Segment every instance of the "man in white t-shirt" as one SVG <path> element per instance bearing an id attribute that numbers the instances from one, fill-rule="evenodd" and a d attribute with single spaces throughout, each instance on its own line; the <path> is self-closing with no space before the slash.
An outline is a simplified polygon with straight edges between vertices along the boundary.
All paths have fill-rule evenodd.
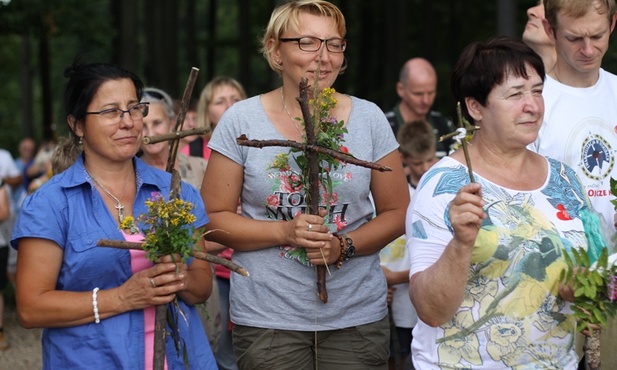
<path id="1" fill-rule="evenodd" d="M 544 122 L 536 141 L 530 148 L 543 155 L 557 159 L 571 166 L 580 178 L 595 209 L 601 213 L 606 222 L 607 234 L 615 234 L 615 210 L 610 201 L 616 197 L 610 193 L 610 178 L 617 178 L 617 77 L 601 68 L 602 60 L 609 46 L 609 38 L 615 26 L 615 0 L 544 0 L 545 12 L 544 28 L 547 34 L 554 41 L 557 54 L 555 67 L 547 72 L 543 94 L 545 105 Z M 617 321 L 613 320 L 602 334 L 602 363 L 605 368 L 617 369 L 617 354 L 609 349 L 617 338 Z"/>
<path id="2" fill-rule="evenodd" d="M 546 32 L 555 43 L 557 58 L 553 71 L 548 71 L 543 94 L 545 105 L 544 123 L 532 148 L 540 154 L 562 161 L 574 168 L 583 183 L 594 206 L 604 217 L 608 225 L 613 225 L 615 212 L 610 200 L 615 198 L 610 192 L 610 177 L 617 178 L 617 77 L 601 68 L 602 59 L 608 48 L 610 35 L 615 26 L 615 0 L 545 0 L 546 18 L 544 22 Z"/>

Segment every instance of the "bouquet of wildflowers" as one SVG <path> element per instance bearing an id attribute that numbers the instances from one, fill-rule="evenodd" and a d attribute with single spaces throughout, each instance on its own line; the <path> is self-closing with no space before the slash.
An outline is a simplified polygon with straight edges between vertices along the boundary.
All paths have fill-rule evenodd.
<path id="1" fill-rule="evenodd" d="M 146 201 L 147 212 L 138 216 L 137 221 L 144 225 L 145 241 L 143 245 L 143 250 L 146 251 L 146 256 L 151 262 L 156 262 L 161 255 L 172 255 L 179 254 L 184 262 L 190 256 L 197 241 L 195 234 L 195 229 L 192 225 L 196 218 L 191 212 L 193 208 L 193 204 L 178 198 L 171 199 L 167 201 L 158 193 Z M 120 226 L 121 229 L 134 233 L 137 231 L 133 217 L 127 215 Z"/>
<path id="2" fill-rule="evenodd" d="M 153 197 L 146 201 L 147 212 L 138 216 L 136 220 L 131 216 L 127 216 L 122 220 L 120 228 L 128 233 L 135 234 L 140 231 L 134 221 L 142 223 L 145 237 L 142 247 L 148 259 L 155 263 L 161 255 L 170 255 L 175 262 L 175 257 L 178 253 L 184 262 L 192 254 L 194 247 L 198 240 L 195 233 L 195 229 L 192 225 L 196 218 L 191 212 L 195 205 L 178 198 L 173 198 L 166 201 L 160 193 L 155 193 Z M 173 338 L 176 350 L 179 356 L 182 354 L 186 368 L 189 368 L 186 344 L 180 334 L 177 322 L 181 317 L 186 320 L 185 315 L 176 298 L 168 305 L 166 319 L 170 330 L 167 334 Z"/>

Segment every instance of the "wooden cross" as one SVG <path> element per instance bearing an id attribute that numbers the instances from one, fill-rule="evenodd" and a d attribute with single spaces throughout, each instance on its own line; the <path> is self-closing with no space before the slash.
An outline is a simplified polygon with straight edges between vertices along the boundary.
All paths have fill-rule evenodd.
<path id="1" fill-rule="evenodd" d="M 370 162 L 360 160 L 348 154 L 320 146 L 316 144 L 316 134 L 309 106 L 308 90 L 309 88 L 307 79 L 303 78 L 299 85 L 300 94 L 297 100 L 300 105 L 305 125 L 306 137 L 306 143 L 301 143 L 291 140 L 250 140 L 243 134 L 236 140 L 238 144 L 244 146 L 261 148 L 271 146 L 289 147 L 298 149 L 305 152 L 308 161 L 309 173 L 309 197 L 310 201 L 307 212 L 313 215 L 319 215 L 319 165 L 317 155 L 319 153 L 325 154 L 338 159 L 343 162 L 381 171 L 392 171 L 389 167 L 383 166 Z M 320 300 L 326 304 L 328 298 L 325 280 L 327 267 L 323 265 L 316 266 L 317 278 L 317 289 Z"/>
<path id="2" fill-rule="evenodd" d="M 449 139 L 454 138 L 460 143 L 463 150 L 470 180 L 471 183 L 475 182 L 471 162 L 468 151 L 466 135 L 470 132 L 474 133 L 473 132 L 480 129 L 480 126 L 471 125 L 468 121 L 463 118 L 461 110 L 461 104 L 462 103 L 458 102 L 457 107 L 458 129 L 451 133 L 444 135 L 439 138 L 439 141 L 442 142 Z"/>

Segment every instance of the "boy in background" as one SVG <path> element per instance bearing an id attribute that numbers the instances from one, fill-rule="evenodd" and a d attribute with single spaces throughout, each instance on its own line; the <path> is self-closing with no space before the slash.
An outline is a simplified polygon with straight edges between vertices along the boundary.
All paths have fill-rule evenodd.
<path id="1" fill-rule="evenodd" d="M 417 315 L 409 296 L 409 256 L 406 246 L 406 237 L 403 235 L 389 244 L 380 251 L 381 266 L 386 278 L 388 287 L 388 302 L 391 321 L 391 347 L 389 363 L 389 370 L 399 370 L 408 369 L 407 364 L 411 352 L 412 330 L 417 322 Z M 423 174 L 437 161 L 436 150 L 436 137 L 430 124 L 422 119 L 401 126 L 397 134 L 397 139 L 400 145 L 399 149 L 405 168 L 411 198 Z"/>

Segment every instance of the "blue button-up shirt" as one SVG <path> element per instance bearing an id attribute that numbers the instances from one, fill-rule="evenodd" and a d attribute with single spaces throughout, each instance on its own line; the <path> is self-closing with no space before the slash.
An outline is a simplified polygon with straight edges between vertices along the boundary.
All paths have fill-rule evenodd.
<path id="1" fill-rule="evenodd" d="M 107 209 L 102 198 L 87 178 L 82 155 L 74 165 L 62 173 L 53 177 L 43 186 L 25 200 L 13 231 L 11 243 L 16 249 L 20 238 L 41 238 L 53 241 L 65 252 L 55 289 L 69 291 L 92 291 L 96 286 L 103 290 L 118 287 L 132 276 L 130 251 L 96 246 L 99 239 L 124 240 L 112 215 Z M 44 329 L 42 341 L 44 369 L 144 369 L 144 310 L 134 310 L 101 320 L 100 324 L 91 323 L 77 326 Z M 186 344 L 191 368 L 200 369 L 217 369 L 216 364 L 202 325 L 195 307 L 189 306 L 178 300 L 187 318 L 187 322 L 180 317 L 178 322 L 183 340 Z M 137 193 L 133 208 L 134 216 L 147 212 L 145 201 L 158 191 L 166 199 L 170 191 L 171 175 L 147 165 L 136 157 L 134 161 L 137 177 Z M 202 200 L 196 188 L 182 182 L 181 198 L 194 204 L 193 212 L 197 219 L 194 225 L 201 228 L 208 220 Z M 177 356 L 172 339 L 168 336 L 166 342 L 166 356 L 169 369 L 184 369 L 182 357 Z"/>

